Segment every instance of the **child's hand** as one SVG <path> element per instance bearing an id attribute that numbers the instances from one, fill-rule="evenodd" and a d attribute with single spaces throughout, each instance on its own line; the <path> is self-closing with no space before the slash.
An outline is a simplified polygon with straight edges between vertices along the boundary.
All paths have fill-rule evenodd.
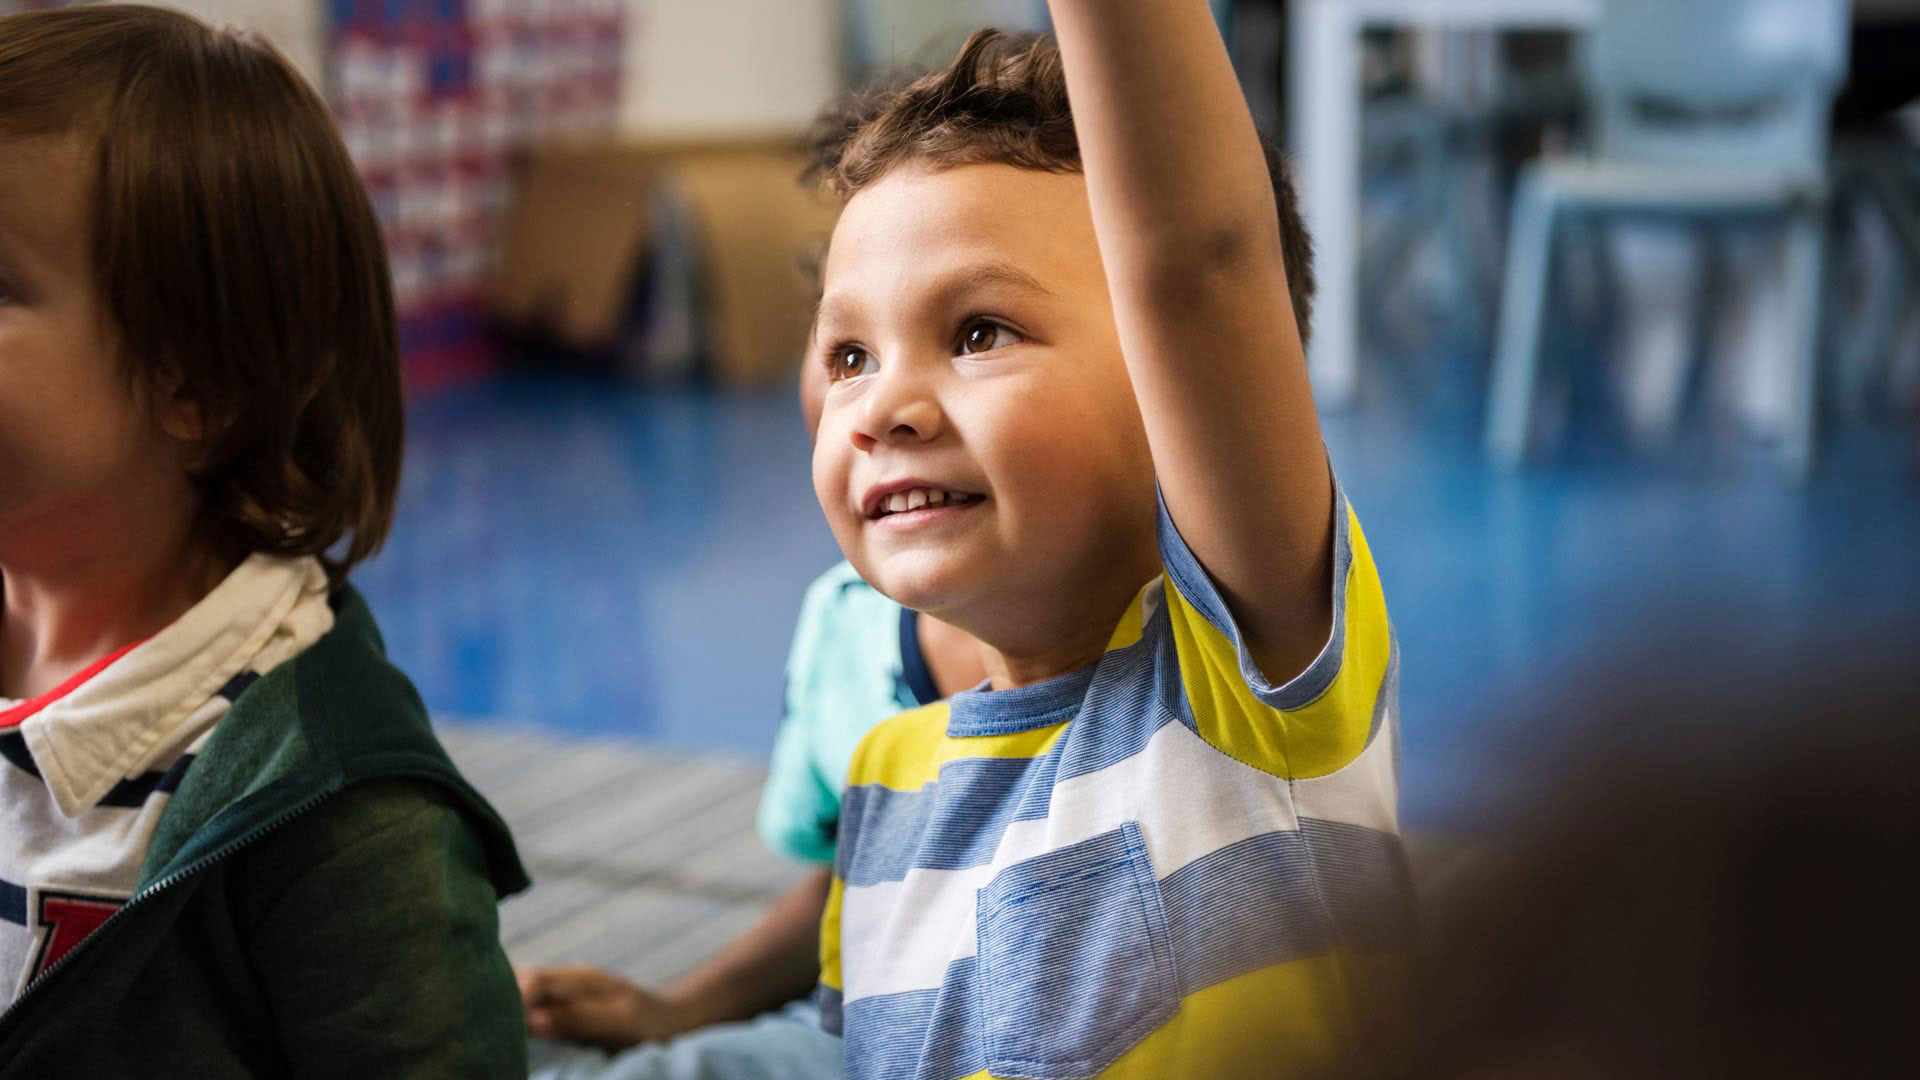
<path id="1" fill-rule="evenodd" d="M 668 1000 L 631 983 L 617 975 L 593 966 L 573 966 L 516 969 L 529 1033 L 535 1037 L 598 1045 L 618 1049 L 675 1036 L 690 1028 L 681 1009 Z"/>

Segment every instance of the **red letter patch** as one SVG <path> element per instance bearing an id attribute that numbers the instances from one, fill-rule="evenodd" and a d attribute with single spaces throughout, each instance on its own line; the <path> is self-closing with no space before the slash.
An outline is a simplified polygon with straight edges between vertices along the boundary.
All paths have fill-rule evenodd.
<path id="1" fill-rule="evenodd" d="M 38 924 L 45 929 L 39 958 L 34 966 L 35 974 L 44 973 L 116 912 L 121 905 L 121 901 L 75 894 L 42 892 L 39 897 Z"/>

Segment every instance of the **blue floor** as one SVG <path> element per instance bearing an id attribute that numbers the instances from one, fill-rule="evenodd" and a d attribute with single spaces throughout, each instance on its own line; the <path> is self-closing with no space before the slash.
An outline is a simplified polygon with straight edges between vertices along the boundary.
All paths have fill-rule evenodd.
<path id="1" fill-rule="evenodd" d="M 1447 824 L 1508 765 L 1539 745 L 1561 711 L 1609 694 L 1610 660 L 1674 632 L 1713 639 L 1719 653 L 1760 672 L 1803 666 L 1817 679 L 1821 656 L 1866 650 L 1920 659 L 1920 481 L 1908 432 L 1857 424 L 1829 435 L 1820 472 L 1804 489 L 1783 485 L 1766 456 L 1727 432 L 1703 433 L 1657 454 L 1621 452 L 1608 434 L 1576 431 L 1537 468 L 1514 476 L 1491 473 L 1479 457 L 1476 408 L 1460 397 L 1372 394 L 1364 407 L 1326 422 L 1332 458 L 1368 531 L 1403 648 L 1403 811 L 1410 824 Z M 805 433 L 790 394 L 721 397 L 693 392 L 632 393 L 579 381 L 517 377 L 429 396 L 414 404 L 400 516 L 387 551 L 356 575 L 385 627 L 390 649 L 438 712 L 758 755 L 767 750 L 777 721 L 786 642 L 804 585 L 838 555 L 811 495 Z"/>

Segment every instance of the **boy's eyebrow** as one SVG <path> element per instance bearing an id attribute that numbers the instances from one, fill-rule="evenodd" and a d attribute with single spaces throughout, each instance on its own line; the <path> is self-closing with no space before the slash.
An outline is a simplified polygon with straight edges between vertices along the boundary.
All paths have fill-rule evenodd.
<path id="1" fill-rule="evenodd" d="M 965 265 L 939 278 L 926 290 L 923 301 L 932 306 L 945 306 L 958 298 L 992 286 L 1041 298 L 1052 298 L 1055 294 L 1031 274 L 1008 262 L 996 259 Z M 862 306 L 857 298 L 844 294 L 822 295 L 816 299 L 812 325 L 816 328 L 823 322 L 849 318 Z"/>

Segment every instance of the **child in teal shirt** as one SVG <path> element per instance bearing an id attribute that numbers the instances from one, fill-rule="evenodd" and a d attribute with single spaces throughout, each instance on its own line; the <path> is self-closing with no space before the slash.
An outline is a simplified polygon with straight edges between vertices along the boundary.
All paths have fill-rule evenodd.
<path id="1" fill-rule="evenodd" d="M 776 741 L 758 818 L 759 832 L 770 848 L 802 861 L 830 866 L 835 852 L 841 793 L 855 746 L 879 719 L 944 698 L 926 658 L 931 651 L 959 675 L 949 675 L 948 693 L 969 687 L 979 673 L 970 639 L 944 624 L 900 607 L 865 583 L 844 560 L 815 579 L 803 602 L 788 661 L 785 715 Z"/>
<path id="2" fill-rule="evenodd" d="M 985 676 L 973 638 L 937 620 L 902 608 L 873 589 L 844 560 L 815 579 L 805 594 L 787 661 L 784 711 L 759 812 L 758 828 L 768 847 L 816 868 L 777 901 L 758 925 L 663 992 L 654 993 L 591 965 L 522 970 L 521 984 L 530 1034 L 544 1041 L 534 1048 L 534 1075 L 542 1080 L 746 1080 L 756 1077 L 837 1078 L 842 1074 L 842 1040 L 822 1030 L 815 1005 L 802 999 L 818 978 L 818 937 L 837 847 L 841 792 L 855 748 L 868 731 L 889 717 L 979 684 Z M 825 371 L 811 363 L 803 367 L 801 401 L 811 432 L 817 425 Z"/>

